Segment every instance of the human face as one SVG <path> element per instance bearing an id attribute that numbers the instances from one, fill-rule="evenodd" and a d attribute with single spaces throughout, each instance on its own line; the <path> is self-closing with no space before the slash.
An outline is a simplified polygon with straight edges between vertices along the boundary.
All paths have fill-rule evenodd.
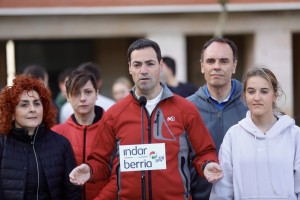
<path id="1" fill-rule="evenodd" d="M 43 117 L 43 106 L 39 95 L 36 91 L 32 90 L 28 91 L 25 91 L 21 94 L 19 103 L 16 106 L 13 118 L 15 119 L 15 126 L 18 128 L 24 128 L 28 130 L 29 131 L 28 135 L 33 135 L 34 131 L 37 126 L 41 124 Z"/>
<path id="2" fill-rule="evenodd" d="M 214 42 L 208 46 L 204 52 L 203 56 L 203 60 L 201 62 L 201 72 L 204 73 L 204 74 L 207 84 L 209 88 L 223 88 L 230 87 L 231 83 L 232 74 L 235 73 L 237 61 L 233 59 L 233 52 L 230 46 L 226 43 L 216 42 Z"/>
<path id="3" fill-rule="evenodd" d="M 122 99 L 128 95 L 129 94 L 129 90 L 130 90 L 125 84 L 118 82 L 117 83 L 113 85 L 112 92 L 113 98 L 117 101 L 121 100 Z"/>
<path id="4" fill-rule="evenodd" d="M 159 93 L 161 91 L 160 80 L 160 74 L 162 70 L 162 66 L 161 61 L 158 61 L 156 53 L 153 48 L 149 47 L 147 48 L 132 51 L 131 56 L 131 60 L 129 63 L 129 73 L 131 74 L 136 87 L 136 91 L 137 95 L 142 96 L 146 96 L 147 99 L 152 99 L 156 97 Z"/>
<path id="5" fill-rule="evenodd" d="M 86 82 L 86 84 L 73 94 L 68 96 L 67 98 L 70 103 L 71 104 L 74 111 L 75 115 L 84 116 L 88 115 L 93 114 L 94 110 L 95 103 L 97 98 L 97 92 L 93 86 L 91 81 L 90 80 Z"/>
<path id="6" fill-rule="evenodd" d="M 273 104 L 276 100 L 276 96 L 272 87 L 269 82 L 265 79 L 259 76 L 253 76 L 248 79 L 247 82 L 245 91 L 245 95 L 246 103 L 250 111 L 252 116 L 272 116 L 273 114 Z"/>

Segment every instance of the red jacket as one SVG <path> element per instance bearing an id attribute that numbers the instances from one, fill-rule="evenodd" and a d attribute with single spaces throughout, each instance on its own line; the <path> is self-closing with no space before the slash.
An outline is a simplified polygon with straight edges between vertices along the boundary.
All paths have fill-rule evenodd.
<path id="1" fill-rule="evenodd" d="M 201 118 L 197 109 L 192 103 L 181 97 L 174 95 L 163 83 L 163 93 L 160 101 L 149 117 L 144 110 L 144 143 L 165 143 L 167 168 L 164 170 L 157 170 L 145 171 L 146 177 L 146 200 L 152 195 L 152 199 L 176 200 L 191 199 L 189 191 L 190 186 L 189 162 L 192 158 L 198 173 L 203 176 L 202 166 L 207 160 L 218 162 L 214 145 L 209 133 Z M 104 179 L 109 176 L 109 164 L 110 158 L 113 153 L 115 145 L 142 144 L 141 117 L 141 107 L 138 102 L 133 93 L 111 107 L 104 115 L 97 134 L 93 144 L 93 151 L 88 159 L 88 163 L 91 167 L 92 171 L 92 180 Z M 141 172 L 121 172 L 117 171 L 118 181 L 119 196 L 121 200 L 142 200 L 142 195 Z"/>
<path id="2" fill-rule="evenodd" d="M 77 123 L 73 114 L 68 118 L 66 122 L 57 125 L 52 128 L 52 130 L 66 137 L 70 142 L 73 148 L 76 157 L 77 165 L 79 165 L 87 161 L 87 158 L 91 151 L 91 147 L 92 143 L 98 134 L 97 129 L 101 121 L 102 116 L 105 111 L 100 107 L 95 105 L 95 110 L 96 116 L 92 125 L 86 126 L 87 125 L 82 126 Z M 93 200 L 98 194 L 99 199 L 115 200 L 117 197 L 117 187 L 115 177 L 111 177 L 109 185 L 107 180 L 101 181 L 97 181 L 94 183 L 86 183 L 83 189 L 83 199 L 88 200 Z M 107 188 L 105 190 L 101 191 L 103 188 Z"/>

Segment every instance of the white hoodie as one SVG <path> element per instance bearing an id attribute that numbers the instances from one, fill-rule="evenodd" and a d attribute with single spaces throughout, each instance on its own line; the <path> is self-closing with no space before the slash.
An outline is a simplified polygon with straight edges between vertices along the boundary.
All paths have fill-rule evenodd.
<path id="1" fill-rule="evenodd" d="M 225 136 L 219 152 L 219 156 L 220 164 L 224 174 L 224 178 L 217 183 L 213 184 L 210 200 L 243 200 L 247 199 L 272 200 L 300 200 L 300 128 L 296 126 L 294 120 L 290 117 L 286 115 L 278 116 L 278 120 L 265 135 L 256 126 L 252 121 L 250 112 L 248 111 L 246 117 L 237 124 L 231 127 L 227 132 Z"/>

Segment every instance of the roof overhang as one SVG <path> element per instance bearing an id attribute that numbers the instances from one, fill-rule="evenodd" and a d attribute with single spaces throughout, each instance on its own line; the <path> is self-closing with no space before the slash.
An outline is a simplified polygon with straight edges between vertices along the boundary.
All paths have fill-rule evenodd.
<path id="1" fill-rule="evenodd" d="M 107 15 L 130 14 L 160 14 L 183 13 L 211 13 L 218 12 L 222 11 L 222 6 L 219 4 L 197 4 L 193 5 L 177 5 L 143 6 L 123 6 L 101 7 L 64 7 L 22 8 L 0 8 L 0 16 L 32 16 L 39 15 L 37 16 L 58 15 Z M 246 12 L 269 11 L 300 10 L 300 3 L 247 3 L 241 3 L 239 4 L 227 4 L 226 8 L 228 12 Z"/>

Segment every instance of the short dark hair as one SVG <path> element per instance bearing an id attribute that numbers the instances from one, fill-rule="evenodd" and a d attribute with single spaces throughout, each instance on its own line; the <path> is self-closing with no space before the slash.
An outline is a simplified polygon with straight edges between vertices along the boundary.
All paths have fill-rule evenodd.
<path id="1" fill-rule="evenodd" d="M 233 59 L 234 61 L 238 60 L 238 50 L 234 42 L 233 41 L 228 39 L 229 38 L 214 37 L 212 38 L 205 43 L 202 48 L 201 55 L 201 61 L 203 61 L 204 53 L 205 50 L 214 42 L 224 43 L 228 44 L 231 48 L 233 53 Z"/>
<path id="2" fill-rule="evenodd" d="M 166 56 L 162 58 L 164 63 L 165 63 L 168 68 L 172 71 L 173 76 L 177 75 L 176 74 L 176 63 L 174 59 L 170 57 Z"/>
<path id="3" fill-rule="evenodd" d="M 78 70 L 75 70 L 70 74 L 68 79 L 66 82 L 66 92 L 68 96 L 70 96 L 74 95 L 78 91 L 90 80 L 96 92 L 97 90 L 97 82 L 93 74 L 90 72 L 86 70 L 82 69 Z"/>
<path id="4" fill-rule="evenodd" d="M 100 80 L 101 80 L 101 73 L 99 65 L 95 64 L 97 63 L 91 62 L 87 62 L 80 64 L 77 68 L 77 70 L 84 70 L 88 71 L 94 75 L 97 81 Z"/>
<path id="5" fill-rule="evenodd" d="M 58 83 L 64 83 L 66 78 L 70 75 L 73 70 L 74 69 L 68 68 L 64 69 L 58 76 Z"/>
<path id="6" fill-rule="evenodd" d="M 161 51 L 159 45 L 155 42 L 151 40 L 147 39 L 139 39 L 135 41 L 129 46 L 127 53 L 128 62 L 131 62 L 131 54 L 134 50 L 138 50 L 143 49 L 149 47 L 153 48 L 157 55 L 157 58 L 159 62 L 161 59 Z"/>
<path id="7" fill-rule="evenodd" d="M 28 75 L 30 75 L 36 78 L 36 79 L 40 79 L 44 81 L 46 77 L 48 74 L 44 67 L 37 65 L 31 65 L 27 67 L 26 67 L 23 72 L 23 74 Z"/>

